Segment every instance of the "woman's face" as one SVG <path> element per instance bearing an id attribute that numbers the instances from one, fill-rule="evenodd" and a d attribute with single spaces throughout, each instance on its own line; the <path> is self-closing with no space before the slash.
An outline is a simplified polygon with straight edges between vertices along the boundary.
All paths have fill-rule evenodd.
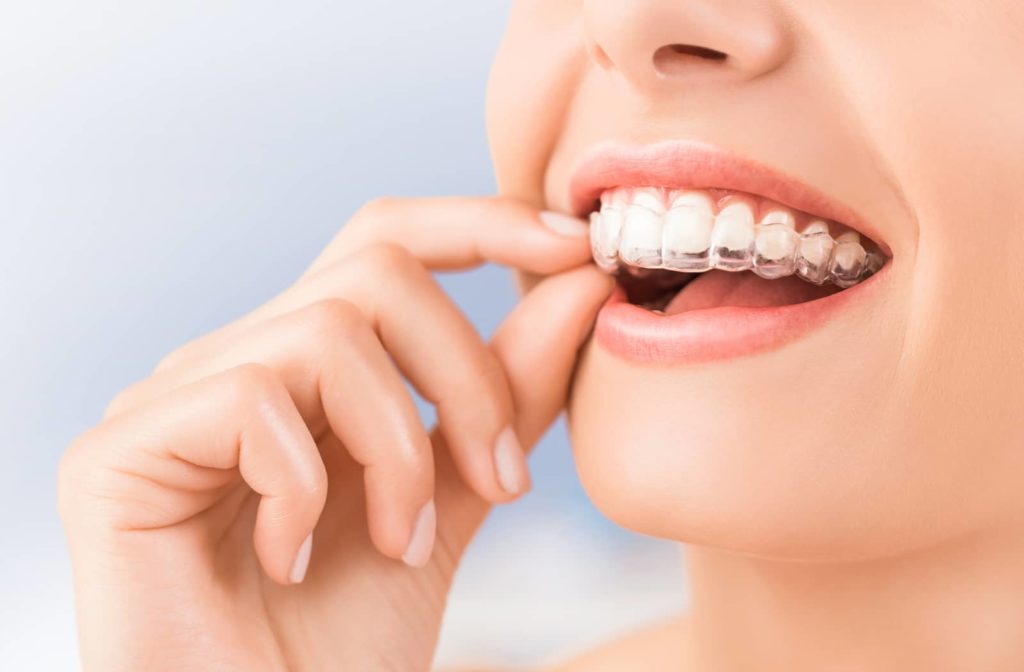
<path id="1" fill-rule="evenodd" d="M 596 146 L 610 142 L 636 146 L 670 140 L 700 140 L 699 150 L 650 169 L 676 186 L 727 187 L 799 207 L 795 216 L 831 215 L 873 240 L 890 257 L 880 273 L 827 299 L 828 309 L 797 308 L 774 333 L 769 319 L 750 338 L 746 323 L 706 313 L 694 319 L 701 334 L 651 342 L 600 333 L 583 350 L 569 411 L 574 450 L 583 484 L 597 506 L 611 518 L 640 532 L 759 555 L 795 559 L 860 559 L 918 549 L 992 526 L 1024 521 L 1024 79 L 1024 3 L 1008 0 L 911 0 L 899 3 L 852 0 L 521 0 L 515 4 L 488 91 L 488 127 L 500 191 L 549 209 L 587 215 L 597 192 L 627 172 L 635 187 L 645 179 L 612 163 L 573 198 L 574 172 Z M 728 283 L 749 276 L 753 294 L 799 280 L 763 280 L 750 273 L 712 272 Z M 701 163 L 707 144 L 741 159 L 725 171 Z M 729 305 L 731 293 L 711 293 L 701 306 Z M 748 160 L 778 172 L 764 179 Z M 665 317 L 647 314 L 641 324 Z"/>

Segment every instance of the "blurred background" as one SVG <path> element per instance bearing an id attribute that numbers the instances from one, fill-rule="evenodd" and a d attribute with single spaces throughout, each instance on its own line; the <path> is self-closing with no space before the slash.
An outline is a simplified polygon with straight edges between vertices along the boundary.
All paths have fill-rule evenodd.
<path id="1" fill-rule="evenodd" d="M 59 456 L 71 438 L 96 422 L 107 401 L 121 388 L 146 375 L 162 354 L 248 311 L 291 283 L 360 204 L 373 197 L 494 193 L 482 114 L 486 77 L 511 1 L 481 0 L 339 2 L 326 0 L 258 1 L 151 0 L 72 2 L 0 2 L 0 374 L 0 414 L 5 432 L 0 473 L 0 668 L 63 671 L 77 666 L 70 570 L 55 506 L 55 470 Z M 536 489 L 521 501 L 500 509 L 489 519 L 457 577 L 438 652 L 437 664 L 532 664 L 560 658 L 626 629 L 680 610 L 687 598 L 677 546 L 631 534 L 603 519 L 589 504 L 576 478 L 564 428 L 559 422 L 530 458 Z M 443 278 L 443 284 L 486 335 L 516 301 L 508 271 L 491 267 Z"/>

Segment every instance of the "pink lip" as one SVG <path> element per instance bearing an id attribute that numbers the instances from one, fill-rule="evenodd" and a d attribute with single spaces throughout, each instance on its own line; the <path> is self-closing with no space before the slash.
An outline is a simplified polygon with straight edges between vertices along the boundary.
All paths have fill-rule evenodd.
<path id="1" fill-rule="evenodd" d="M 770 307 L 745 307 L 727 306 L 689 311 L 673 315 L 661 315 L 627 302 L 623 288 L 618 285 L 598 313 L 594 335 L 599 345 L 612 354 L 631 362 L 669 364 L 690 364 L 717 361 L 774 350 L 821 326 L 842 310 L 880 295 L 890 267 L 887 263 L 879 272 L 858 285 L 822 298 L 798 304 Z"/>
<path id="2" fill-rule="evenodd" d="M 800 211 L 849 226 L 874 240 L 887 256 L 891 256 L 891 251 L 881 237 L 879 231 L 852 209 L 799 180 L 776 170 L 764 164 L 704 142 L 693 140 L 674 140 L 645 145 L 610 143 L 598 145 L 579 162 L 570 181 L 571 208 L 578 217 L 586 217 L 592 210 L 602 191 L 614 187 L 659 186 L 671 188 L 722 189 L 746 192 L 764 197 Z"/>
<path id="3" fill-rule="evenodd" d="M 877 274 L 856 286 L 820 299 L 792 305 L 769 307 L 723 306 L 664 316 L 628 303 L 623 289 L 618 286 L 599 312 L 594 334 L 599 346 L 628 361 L 665 364 L 686 364 L 721 360 L 774 350 L 825 324 L 840 311 L 879 294 L 892 263 L 887 263 Z M 646 145 L 603 143 L 582 158 L 570 180 L 571 207 L 577 216 L 584 217 L 592 211 L 602 191 L 617 187 L 650 186 L 741 191 L 760 196 L 815 216 L 844 224 L 871 238 L 888 257 L 892 254 L 876 228 L 848 206 L 793 177 L 760 163 L 707 143 L 693 140 L 675 140 Z"/>

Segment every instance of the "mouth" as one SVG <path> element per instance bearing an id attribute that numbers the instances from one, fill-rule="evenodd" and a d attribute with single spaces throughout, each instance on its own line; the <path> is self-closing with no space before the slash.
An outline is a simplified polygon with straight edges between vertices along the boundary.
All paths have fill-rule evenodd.
<path id="1" fill-rule="evenodd" d="M 585 160 L 575 174 L 571 186 L 575 214 L 591 219 L 591 249 L 597 266 L 617 278 L 617 286 L 598 316 L 595 338 L 614 354 L 633 362 L 688 363 L 729 358 L 775 349 L 819 327 L 844 308 L 868 299 L 886 275 L 893 255 L 881 235 L 846 206 L 775 170 L 701 143 L 671 142 L 641 147 L 605 146 Z"/>

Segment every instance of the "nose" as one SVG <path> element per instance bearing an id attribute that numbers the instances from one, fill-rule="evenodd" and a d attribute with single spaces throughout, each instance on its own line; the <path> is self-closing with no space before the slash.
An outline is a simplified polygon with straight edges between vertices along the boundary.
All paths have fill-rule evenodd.
<path id="1" fill-rule="evenodd" d="M 778 69 L 787 59 L 792 48 L 792 39 L 784 19 L 764 0 L 582 0 L 588 50 L 594 62 L 606 69 L 618 71 L 636 87 L 650 89 L 703 79 L 730 80 L 753 79 Z"/>

